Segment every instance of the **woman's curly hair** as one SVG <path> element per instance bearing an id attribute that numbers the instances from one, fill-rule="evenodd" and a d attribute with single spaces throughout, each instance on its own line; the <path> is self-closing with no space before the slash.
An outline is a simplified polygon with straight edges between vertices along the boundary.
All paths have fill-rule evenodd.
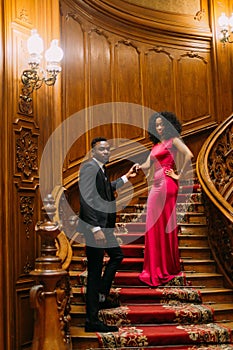
<path id="1" fill-rule="evenodd" d="M 164 139 L 168 139 L 176 137 L 179 137 L 181 132 L 182 128 L 181 124 L 177 117 L 173 112 L 163 111 L 159 113 L 157 112 L 152 115 L 151 116 L 149 120 L 148 129 L 148 133 L 149 137 L 153 144 L 157 144 L 161 141 L 160 136 L 157 134 L 156 129 L 156 120 L 157 118 L 161 118 L 163 122 L 164 126 L 164 130 L 163 137 Z"/>

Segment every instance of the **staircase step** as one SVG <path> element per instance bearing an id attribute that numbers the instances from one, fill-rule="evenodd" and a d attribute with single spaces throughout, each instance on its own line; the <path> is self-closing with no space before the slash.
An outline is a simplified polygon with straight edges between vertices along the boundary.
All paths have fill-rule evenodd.
<path id="1" fill-rule="evenodd" d="M 189 347 L 185 348 L 194 349 L 196 344 L 200 350 L 200 345 L 211 346 L 217 343 L 219 347 L 221 343 L 228 344 L 230 341 L 231 334 L 233 329 L 233 322 L 226 323 L 193 325 L 185 325 L 177 327 L 177 325 L 162 325 L 164 326 L 155 325 L 145 326 L 137 325 L 137 327 L 123 327 L 119 329 L 119 332 L 111 333 L 86 333 L 82 327 L 70 327 L 70 332 L 72 337 L 73 349 L 86 350 L 89 348 L 110 348 L 103 345 L 108 343 L 113 348 L 118 348 L 117 344 L 122 344 L 126 350 L 132 348 L 132 344 L 138 350 L 148 348 L 157 348 L 162 347 L 165 349 L 172 349 L 174 345 L 178 349 L 185 349 L 184 345 Z M 195 338 L 189 336 L 190 332 L 195 335 Z M 225 345 L 225 350 L 228 350 L 228 346 Z M 229 350 L 232 348 L 229 343 Z M 207 350 L 208 346 L 204 348 Z"/>
<path id="2" fill-rule="evenodd" d="M 206 217 L 204 214 L 205 213 L 195 213 L 183 212 L 185 213 L 178 212 L 177 215 L 177 220 L 178 224 L 186 223 L 189 224 L 207 224 Z"/>
<path id="3" fill-rule="evenodd" d="M 171 323 L 181 323 L 185 324 L 190 323 L 203 323 L 217 321 L 224 321 L 233 322 L 233 304 L 196 304 L 175 302 L 179 304 L 170 304 L 165 304 L 152 303 L 148 304 L 131 304 L 123 305 L 118 308 L 99 311 L 102 316 L 100 319 L 108 325 L 115 324 L 119 326 L 123 326 L 135 324 L 140 324 L 143 319 L 144 324 Z M 85 323 L 86 311 L 85 305 L 71 305 L 71 309 L 70 314 L 72 317 L 71 325 L 76 325 L 77 319 L 80 325 Z M 187 318 L 187 313 L 190 316 Z"/>
<path id="4" fill-rule="evenodd" d="M 118 297 L 123 304 L 131 303 L 145 303 L 152 302 L 150 303 L 159 302 L 162 300 L 177 300 L 189 302 L 201 303 L 201 301 L 206 304 L 210 305 L 228 303 L 233 303 L 233 290 L 226 288 L 206 288 L 196 289 L 195 287 L 191 288 L 179 288 L 179 287 L 171 289 L 165 288 L 150 288 L 143 286 L 139 286 L 130 288 L 126 287 L 115 289 L 118 291 L 113 290 L 111 294 L 113 297 L 117 292 Z M 81 305 L 85 304 L 83 293 L 81 287 L 72 287 L 72 303 Z"/>
<path id="5" fill-rule="evenodd" d="M 194 235 L 187 234 L 183 234 L 179 233 L 178 235 L 179 241 L 179 245 L 182 246 L 199 246 L 203 247 L 203 246 L 207 247 L 209 246 L 208 241 L 208 236 L 204 234 L 192 234 Z M 144 231 L 140 232 L 139 232 L 129 231 L 131 232 L 120 233 L 116 233 L 116 236 L 119 240 L 120 244 L 142 244 L 144 243 L 145 233 Z"/>
<path id="6" fill-rule="evenodd" d="M 191 271 L 192 273 L 201 272 L 212 273 L 216 272 L 216 264 L 214 260 L 208 259 L 187 259 L 183 258 L 182 261 L 183 270 L 187 273 L 187 272 Z"/>
<path id="7" fill-rule="evenodd" d="M 214 311 L 214 315 L 215 321 L 224 321 L 233 322 L 233 304 L 231 303 L 228 304 L 226 303 L 222 304 L 212 304 L 211 307 Z M 206 303 L 205 305 L 207 305 Z"/>
<path id="8" fill-rule="evenodd" d="M 132 305 L 123 305 L 117 308 L 111 309 L 100 310 L 99 317 L 105 324 L 110 325 L 114 324 L 119 327 L 140 324 L 143 319 L 143 323 L 148 325 L 151 324 L 185 324 L 214 322 L 214 307 L 207 305 L 175 302 L 171 304 L 154 304 Z M 85 306 L 80 306 L 72 305 L 70 313 L 73 319 L 73 326 L 75 323 L 75 318 L 77 318 L 85 323 Z M 230 310 L 230 306 L 229 308 L 220 305 L 216 307 L 217 311 Z"/>
<path id="9" fill-rule="evenodd" d="M 179 197 L 177 203 L 177 213 L 184 211 L 189 213 L 191 212 L 200 213 L 204 213 L 204 206 L 202 202 L 182 202 L 180 201 L 181 197 Z"/>
<path id="10" fill-rule="evenodd" d="M 190 258 L 185 258 L 181 259 L 182 270 L 186 271 L 195 272 L 216 272 L 216 265 L 214 260 L 208 259 L 194 259 Z M 122 262 L 119 268 L 120 271 L 125 270 L 132 270 L 140 272 L 143 267 L 144 257 L 125 257 Z M 86 269 L 87 259 L 84 257 L 73 256 L 70 266 L 70 271 L 73 271 L 73 273 L 83 271 Z M 104 261 L 108 262 L 109 258 L 107 256 Z"/>
<path id="11" fill-rule="evenodd" d="M 195 202 L 193 201 L 189 202 L 185 201 L 187 200 L 187 195 L 186 197 L 183 193 L 182 195 L 178 195 L 177 206 L 177 212 L 181 212 L 184 211 L 190 213 L 190 212 L 199 213 L 204 213 L 204 207 L 203 203 L 199 201 Z M 146 213 L 147 205 L 145 202 L 144 204 L 140 204 L 130 205 L 125 208 L 121 210 L 120 215 L 124 213 Z M 183 202 L 180 200 L 184 199 L 184 201 Z"/>
<path id="12" fill-rule="evenodd" d="M 120 240 L 119 242 L 124 245 L 129 244 L 144 244 L 144 240 L 145 236 L 144 230 L 143 232 L 134 232 L 120 233 L 116 233 L 116 237 Z"/>
<path id="13" fill-rule="evenodd" d="M 126 304 L 130 304 L 163 303 L 168 302 L 172 300 L 177 301 L 183 302 L 196 303 L 200 304 L 202 301 L 201 291 L 195 288 L 190 287 L 186 287 L 180 288 L 181 287 L 171 288 L 151 288 L 143 286 L 128 287 L 127 286 L 122 288 L 111 288 L 111 298 L 116 301 L 119 301 L 122 305 Z M 73 287 L 72 292 L 74 300 L 78 299 L 79 303 L 84 304 L 84 292 L 83 288 L 79 287 Z"/>
<path id="14" fill-rule="evenodd" d="M 128 229 L 128 232 L 134 232 L 136 231 L 141 232 L 145 232 L 145 223 L 135 223 L 129 222 L 131 223 L 125 223 L 125 227 L 127 231 Z"/>
<path id="15" fill-rule="evenodd" d="M 75 244 L 72 244 L 73 257 L 74 256 L 84 257 L 86 256 L 85 249 L 85 244 L 73 243 Z"/>
<path id="16" fill-rule="evenodd" d="M 121 245 L 122 250 L 125 257 L 143 257 L 144 244 L 130 244 L 126 245 Z"/>
<path id="17" fill-rule="evenodd" d="M 73 256 L 71 260 L 71 263 L 69 269 L 71 271 L 80 271 L 85 269 L 86 267 L 86 263 L 87 261 L 86 256 L 81 257 L 77 256 Z"/>
<path id="18" fill-rule="evenodd" d="M 205 288 L 201 290 L 201 294 L 203 302 L 208 303 L 233 303 L 233 289 L 227 288 L 218 288 L 212 287 L 214 288 Z"/>
<path id="19" fill-rule="evenodd" d="M 204 223 L 187 223 L 181 222 L 183 223 L 179 223 L 180 231 L 182 233 L 188 234 L 189 233 L 196 234 L 200 234 L 202 233 L 207 234 L 208 233 L 208 229 L 206 224 Z M 136 231 L 141 232 L 145 232 L 145 223 L 141 222 L 137 223 L 138 222 L 132 223 L 123 223 L 124 225 L 125 230 L 129 232 L 134 232 Z"/>
<path id="20" fill-rule="evenodd" d="M 216 270 L 216 265 L 214 260 L 210 260 L 210 259 L 206 260 L 183 259 L 181 262 L 184 271 L 199 272 L 215 272 Z M 134 271 L 142 271 L 144 261 L 144 257 L 133 258 L 129 257 L 125 257 L 122 262 L 119 268 L 120 271 L 124 270 L 127 271 Z"/>
<path id="21" fill-rule="evenodd" d="M 99 348 L 99 344 L 98 337 L 96 333 L 86 333 L 84 329 L 84 327 L 76 326 L 71 326 L 70 328 L 70 332 L 72 339 L 72 350 L 81 350 L 94 349 Z"/>
<path id="22" fill-rule="evenodd" d="M 197 224 L 185 223 L 181 223 L 179 224 L 179 228 L 180 232 L 178 233 L 189 235 L 187 234 L 193 235 L 194 233 L 194 235 L 198 234 L 198 235 L 202 234 L 207 235 L 208 233 L 208 228 L 206 224 Z"/>
<path id="23" fill-rule="evenodd" d="M 180 245 L 179 249 L 181 258 L 184 259 L 184 258 L 195 259 L 210 259 L 211 257 L 211 252 L 209 247 L 181 247 Z M 144 252 L 144 244 L 132 244 L 124 245 L 125 244 L 121 245 L 122 250 L 125 257 L 143 257 L 144 255 L 143 250 Z"/>
<path id="24" fill-rule="evenodd" d="M 186 279 L 190 282 L 192 286 L 197 287 L 197 286 L 206 287 L 223 287 L 223 277 L 221 274 L 213 273 L 188 273 L 184 275 L 186 275 Z M 114 282 L 114 286 L 126 286 L 124 285 L 131 286 L 139 286 L 144 284 L 139 280 L 138 276 L 140 274 L 137 272 L 123 272 L 125 271 L 119 272 L 119 270 L 116 274 Z"/>
<path id="25" fill-rule="evenodd" d="M 211 251 L 209 247 L 179 247 L 179 250 L 181 259 L 189 258 L 190 259 L 211 259 Z"/>
<path id="26" fill-rule="evenodd" d="M 177 219 L 178 223 L 187 223 L 206 224 L 206 217 L 204 213 L 202 212 L 190 212 L 186 211 L 186 212 L 181 211 L 177 211 Z M 126 212 L 118 214 L 117 219 L 117 224 L 124 223 L 145 223 L 146 221 L 146 212 L 138 213 L 129 213 Z"/>
<path id="27" fill-rule="evenodd" d="M 193 235 L 178 234 L 179 244 L 180 247 L 190 247 L 194 246 L 203 247 L 209 247 L 208 238 L 208 236 L 206 235 L 197 235 L 199 234 Z"/>

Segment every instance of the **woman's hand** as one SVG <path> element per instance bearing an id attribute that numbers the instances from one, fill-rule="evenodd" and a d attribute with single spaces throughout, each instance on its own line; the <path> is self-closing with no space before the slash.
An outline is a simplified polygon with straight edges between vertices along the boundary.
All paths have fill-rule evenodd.
<path id="1" fill-rule="evenodd" d="M 165 169 L 165 174 L 170 177 L 176 180 L 179 180 L 180 176 L 181 175 L 176 174 L 173 169 L 167 169 L 166 171 Z"/>
<path id="2" fill-rule="evenodd" d="M 138 168 L 139 164 L 137 163 L 135 163 L 129 170 L 126 174 L 125 174 L 128 179 L 132 177 L 135 177 L 136 176 L 139 169 Z"/>

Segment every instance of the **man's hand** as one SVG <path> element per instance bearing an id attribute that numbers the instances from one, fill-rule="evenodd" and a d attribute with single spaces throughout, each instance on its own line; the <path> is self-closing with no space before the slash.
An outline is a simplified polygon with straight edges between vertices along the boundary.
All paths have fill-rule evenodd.
<path id="1" fill-rule="evenodd" d="M 137 163 L 133 165 L 130 169 L 125 175 L 128 179 L 131 177 L 135 177 L 137 175 L 138 169 L 138 165 Z"/>
<path id="2" fill-rule="evenodd" d="M 106 244 L 107 243 L 104 232 L 101 230 L 97 230 L 99 231 L 94 232 L 94 236 L 96 243 L 98 246 L 102 246 Z"/>

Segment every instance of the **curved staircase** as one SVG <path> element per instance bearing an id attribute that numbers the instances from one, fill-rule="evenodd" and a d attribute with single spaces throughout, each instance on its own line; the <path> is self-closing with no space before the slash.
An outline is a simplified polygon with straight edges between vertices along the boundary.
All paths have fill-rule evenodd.
<path id="1" fill-rule="evenodd" d="M 120 327 L 119 332 L 102 334 L 88 333 L 84 332 L 85 309 L 86 258 L 84 244 L 75 242 L 72 246 L 73 250 L 73 256 L 69 271 L 72 289 L 71 320 L 70 332 L 72 337 L 73 349 L 95 349 L 99 348 L 110 349 L 171 349 L 175 350 L 190 349 L 233 349 L 233 290 L 224 285 L 224 276 L 217 271 L 216 263 L 211 255 L 208 239 L 206 217 L 204 211 L 201 189 L 197 182 L 191 185 L 183 183 L 179 193 L 177 205 L 177 214 L 179 225 L 179 246 L 181 263 L 183 275 L 164 286 L 156 288 L 151 288 L 141 283 L 138 278 L 138 274 L 142 271 L 143 260 L 146 202 L 146 197 L 139 198 L 137 204 L 129 206 L 119 213 L 116 228 L 116 234 L 122 247 L 125 257 L 115 278 L 111 293 L 111 298 L 119 300 L 121 304 L 119 308 L 108 310 L 101 310 L 99 316 L 106 324 L 116 324 Z"/>

